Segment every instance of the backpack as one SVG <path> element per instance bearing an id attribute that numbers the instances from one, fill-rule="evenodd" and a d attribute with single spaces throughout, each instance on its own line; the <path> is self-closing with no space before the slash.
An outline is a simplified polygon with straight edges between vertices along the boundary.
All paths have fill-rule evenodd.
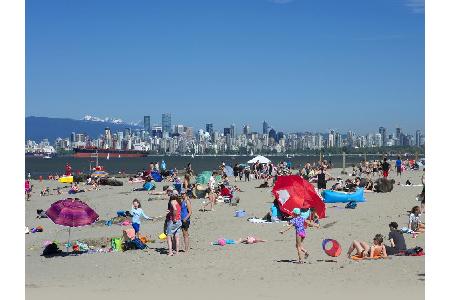
<path id="1" fill-rule="evenodd" d="M 148 247 L 147 246 L 147 245 L 142 242 L 139 238 L 136 238 L 132 240 L 133 244 L 137 247 L 135 248 L 138 249 L 142 250 Z"/>
<path id="2" fill-rule="evenodd" d="M 352 201 L 348 203 L 345 207 L 345 208 L 350 209 L 355 209 L 357 207 L 357 203 L 354 201 Z"/>
<path id="3" fill-rule="evenodd" d="M 122 238 L 112 238 L 111 241 L 111 247 L 113 250 L 114 251 L 119 251 L 119 252 L 123 251 L 122 244 Z"/>

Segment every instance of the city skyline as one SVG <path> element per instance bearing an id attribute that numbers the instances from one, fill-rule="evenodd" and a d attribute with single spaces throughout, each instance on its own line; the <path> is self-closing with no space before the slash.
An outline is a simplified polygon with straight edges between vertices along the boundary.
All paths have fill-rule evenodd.
<path id="1" fill-rule="evenodd" d="M 25 153 L 54 153 L 62 150 L 79 152 L 79 149 L 101 149 L 105 151 L 132 151 L 130 152 L 121 152 L 125 155 L 140 155 L 139 151 L 151 152 L 158 154 L 237 154 L 247 154 L 255 152 L 280 153 L 298 153 L 304 151 L 327 149 L 340 149 L 345 147 L 349 149 L 391 147 L 397 146 L 404 147 L 423 147 L 425 143 L 425 138 L 420 129 L 411 134 L 398 127 L 391 133 L 385 126 L 380 126 L 377 132 L 360 135 L 349 129 L 346 133 L 331 128 L 327 134 L 319 132 L 287 132 L 274 128 L 265 119 L 261 124 L 261 130 L 253 129 L 248 125 L 243 125 L 241 135 L 236 129 L 236 124 L 232 123 L 229 127 L 214 130 L 214 123 L 206 123 L 204 128 L 196 128 L 176 123 L 172 124 L 171 113 L 162 113 L 161 118 L 161 125 L 150 125 L 151 116 L 147 115 L 143 116 L 143 127 L 136 129 L 126 128 L 122 131 L 112 132 L 107 125 L 104 129 L 104 133 L 96 137 L 87 135 L 86 133 L 72 132 L 70 138 L 64 137 L 58 137 L 54 142 L 54 148 L 46 138 L 39 143 L 32 140 L 26 140 Z"/>
<path id="2" fill-rule="evenodd" d="M 44 0 L 38 2 L 26 1 L 26 115 L 78 118 L 87 112 L 94 115 L 118 115 L 129 122 L 138 121 L 144 109 L 158 116 L 170 110 L 174 115 L 172 122 L 203 127 L 205 122 L 214 122 L 217 127 L 227 128 L 230 119 L 234 124 L 247 123 L 252 127 L 259 126 L 259 119 L 268 119 L 274 127 L 290 131 L 307 131 L 357 127 L 364 132 L 382 125 L 389 128 L 401 127 L 409 131 L 424 130 L 424 24 L 423 4 L 410 5 L 410 1 L 347 1 L 339 4 L 334 1 L 230 1 L 213 3 L 206 1 L 136 1 L 130 6 L 117 1 L 79 1 L 74 5 L 59 1 Z"/>

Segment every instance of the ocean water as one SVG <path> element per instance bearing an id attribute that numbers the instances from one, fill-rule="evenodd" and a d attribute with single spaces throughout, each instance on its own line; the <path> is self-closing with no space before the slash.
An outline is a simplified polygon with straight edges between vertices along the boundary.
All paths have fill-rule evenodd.
<path id="1" fill-rule="evenodd" d="M 201 171 L 218 169 L 219 165 L 223 162 L 227 165 L 233 166 L 237 163 L 245 163 L 254 157 L 247 156 L 197 156 L 193 158 L 189 156 L 151 156 L 139 158 L 111 158 L 108 160 L 105 158 L 99 158 L 99 165 L 104 166 L 109 173 L 116 174 L 120 172 L 128 174 L 134 174 L 148 167 L 149 163 L 165 160 L 168 169 L 176 168 L 179 170 L 184 169 L 189 162 L 190 162 L 195 173 L 200 173 Z M 95 159 L 89 158 L 75 158 L 66 156 L 47 159 L 36 157 L 25 157 L 25 175 L 30 173 L 33 179 L 41 176 L 46 177 L 50 174 L 63 174 L 65 165 L 68 161 L 72 167 L 73 171 L 79 171 L 85 173 L 90 173 L 90 168 L 95 166 Z M 296 156 L 292 158 L 287 158 L 285 154 L 284 156 L 267 156 L 272 162 L 278 163 L 282 161 L 287 161 L 292 163 L 295 169 L 298 169 L 308 162 L 312 163 L 319 160 L 319 156 Z M 352 165 L 364 160 L 364 155 L 346 155 L 346 167 L 351 168 Z M 342 155 L 338 155 L 328 156 L 326 155 L 322 158 L 331 161 L 334 167 L 342 168 Z M 367 155 L 367 160 L 381 159 L 381 155 Z"/>

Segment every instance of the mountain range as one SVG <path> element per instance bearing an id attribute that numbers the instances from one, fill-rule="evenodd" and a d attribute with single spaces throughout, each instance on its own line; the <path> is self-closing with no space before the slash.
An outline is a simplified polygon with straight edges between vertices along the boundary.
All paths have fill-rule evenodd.
<path id="1" fill-rule="evenodd" d="M 129 124 L 124 122 L 120 119 L 107 118 L 103 119 L 91 116 L 85 116 L 82 120 L 78 120 L 66 118 L 56 118 L 30 116 L 25 118 L 25 140 L 33 140 L 37 142 L 47 138 L 51 143 L 58 137 L 63 138 L 70 137 L 72 132 L 86 134 L 93 138 L 96 138 L 103 134 L 105 127 L 109 127 L 112 133 L 119 131 L 123 131 L 127 128 L 131 128 L 131 130 L 143 128 L 138 124 Z"/>

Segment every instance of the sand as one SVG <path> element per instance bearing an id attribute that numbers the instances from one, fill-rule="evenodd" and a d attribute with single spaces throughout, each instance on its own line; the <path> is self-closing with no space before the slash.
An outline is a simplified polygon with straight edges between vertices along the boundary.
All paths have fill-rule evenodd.
<path id="1" fill-rule="evenodd" d="M 387 237 L 389 221 L 397 221 L 400 227 L 407 226 L 408 216 L 406 211 L 419 204 L 414 197 L 421 192 L 422 187 L 408 187 L 396 185 L 391 193 L 366 193 L 367 202 L 359 204 L 355 210 L 343 209 L 344 204 L 337 204 L 339 208 L 327 206 L 327 218 L 321 220 L 322 227 L 318 229 L 308 229 L 304 247 L 311 253 L 307 264 L 299 265 L 291 262 L 297 258 L 294 229 L 284 235 L 279 234 L 284 224 L 255 224 L 248 222 L 247 217 L 256 216 L 261 217 L 267 213 L 272 201 L 271 189 L 256 189 L 262 181 L 236 182 L 243 192 L 239 193 L 241 201 L 237 208 L 226 204 L 218 205 L 215 212 L 200 212 L 202 199 L 192 199 L 193 209 L 190 231 L 192 248 L 189 253 L 181 253 L 173 257 L 166 256 L 167 242 L 158 241 L 149 244 L 150 249 L 112 253 L 100 253 L 48 258 L 42 256 L 42 243 L 46 240 L 66 241 L 68 234 L 67 228 L 56 225 L 49 219 L 36 219 L 36 209 L 47 209 L 51 203 L 68 195 L 39 196 L 39 192 L 45 185 L 52 189 L 65 184 L 44 180 L 43 182 L 33 181 L 34 191 L 30 202 L 26 202 L 26 225 L 30 227 L 42 225 L 45 232 L 26 235 L 26 299 L 122 299 L 126 297 L 184 297 L 188 299 L 244 299 L 275 299 L 307 296 L 316 299 L 325 299 L 331 296 L 335 299 L 392 299 L 400 297 L 404 299 L 423 299 L 425 287 L 425 257 L 394 257 L 382 260 L 357 262 L 347 259 L 345 253 L 353 239 L 370 242 L 377 232 Z M 97 212 L 102 220 L 115 216 L 117 210 L 129 210 L 134 197 L 141 200 L 144 211 L 151 216 L 165 215 L 167 199 L 156 196 L 151 196 L 146 192 L 131 192 L 141 184 L 124 183 L 122 187 L 104 187 L 99 191 L 91 191 L 77 195 Z M 71 233 L 72 239 L 97 239 L 122 236 L 123 226 L 91 226 L 73 229 Z M 210 242 L 222 237 L 235 239 L 252 234 L 269 241 L 252 245 L 211 246 Z M 321 243 L 324 238 L 334 238 L 341 243 L 344 253 L 333 262 L 319 261 L 330 259 L 322 250 Z M 163 221 L 142 221 L 141 232 L 155 237 L 162 232 Z M 409 178 L 414 184 L 419 184 L 423 171 L 408 171 L 401 176 L 401 184 Z M 409 235 L 405 235 L 407 246 L 411 248 L 418 245 L 425 249 L 425 233 L 414 239 Z M 237 209 L 243 209 L 248 213 L 246 218 L 236 218 L 233 213 Z M 159 183 L 156 189 L 162 191 L 162 187 L 169 183 Z M 340 170 L 336 169 L 331 172 L 336 176 Z M 399 179 L 393 173 L 390 178 Z"/>

